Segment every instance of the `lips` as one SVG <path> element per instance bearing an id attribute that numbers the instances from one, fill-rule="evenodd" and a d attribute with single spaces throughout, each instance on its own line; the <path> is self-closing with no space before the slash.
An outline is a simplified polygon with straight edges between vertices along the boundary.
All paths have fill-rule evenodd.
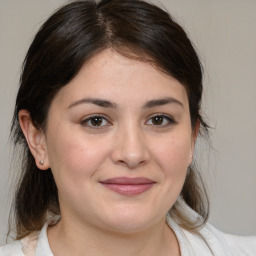
<path id="1" fill-rule="evenodd" d="M 155 182 L 150 179 L 142 177 L 133 178 L 123 177 L 114 177 L 116 178 L 107 179 L 103 181 L 99 182 L 107 188 L 113 191 L 122 195 L 131 196 L 140 194 L 145 192 L 151 188 L 156 182 Z"/>

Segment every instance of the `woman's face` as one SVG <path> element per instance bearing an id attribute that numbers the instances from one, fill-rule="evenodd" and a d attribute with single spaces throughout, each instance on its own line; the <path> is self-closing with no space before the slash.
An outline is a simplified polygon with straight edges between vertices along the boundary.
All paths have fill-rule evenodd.
<path id="1" fill-rule="evenodd" d="M 45 156 L 53 173 L 58 188 L 62 219 L 76 220 L 87 225 L 91 225 L 105 229 L 125 232 L 140 231 L 164 220 L 167 212 L 172 207 L 179 195 L 185 179 L 187 169 L 192 159 L 195 137 L 192 133 L 187 95 L 183 86 L 175 79 L 162 73 L 149 64 L 126 58 L 111 50 L 105 50 L 94 57 L 84 65 L 76 77 L 66 86 L 61 89 L 55 97 L 50 108 L 45 136 L 46 152 Z"/>

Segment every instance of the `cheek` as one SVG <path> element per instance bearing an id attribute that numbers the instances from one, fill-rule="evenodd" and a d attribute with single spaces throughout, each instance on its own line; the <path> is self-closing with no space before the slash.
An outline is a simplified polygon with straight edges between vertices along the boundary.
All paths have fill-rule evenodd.
<path id="1" fill-rule="evenodd" d="M 183 136 L 172 136 L 159 142 L 159 143 L 155 142 L 154 153 L 156 161 L 163 171 L 165 177 L 171 176 L 175 178 L 173 179 L 180 178 L 184 178 L 186 174 L 187 168 L 189 164 L 189 160 L 191 149 L 191 144 L 190 137 L 183 134 Z"/>
<path id="2" fill-rule="evenodd" d="M 102 146 L 102 142 L 98 140 L 91 139 L 86 137 L 80 133 L 66 131 L 64 129 L 61 131 L 59 131 L 57 137 L 54 132 L 49 140 L 51 143 L 48 148 L 48 154 L 51 168 L 54 175 L 57 183 L 61 181 L 61 183 L 68 182 L 73 184 L 83 182 L 87 180 L 81 179 L 83 177 L 89 177 L 93 176 L 105 158 L 108 153 L 108 148 Z"/>
<path id="3" fill-rule="evenodd" d="M 155 158 L 154 161 L 156 165 L 156 169 L 161 169 L 161 175 L 159 193 L 159 197 L 155 200 L 159 202 L 159 209 L 161 208 L 164 213 L 168 212 L 175 202 L 179 196 L 183 187 L 185 180 L 187 172 L 187 168 L 189 164 L 190 148 L 190 137 L 183 133 L 183 136 L 179 136 L 175 133 L 176 137 L 171 135 L 161 140 L 155 141 L 154 145 L 155 145 L 153 154 Z"/>

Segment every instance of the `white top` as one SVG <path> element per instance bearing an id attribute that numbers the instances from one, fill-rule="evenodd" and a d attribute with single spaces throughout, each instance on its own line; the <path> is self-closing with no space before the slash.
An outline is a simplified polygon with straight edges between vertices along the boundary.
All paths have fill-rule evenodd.
<path id="1" fill-rule="evenodd" d="M 208 245 L 197 235 L 191 233 L 183 229 L 168 216 L 167 217 L 167 223 L 174 232 L 179 242 L 181 252 L 181 256 L 207 256 L 212 254 L 208 247 L 209 246 L 215 256 L 256 256 L 256 236 L 248 237 L 236 236 L 225 234 L 218 230 L 208 223 L 199 231 L 203 238 L 207 241 Z M 41 231 L 34 234 L 33 236 L 27 237 L 21 240 L 15 241 L 0 248 L 0 256 L 54 256 L 50 248 L 47 235 L 47 228 L 48 224 L 45 224 Z M 192 219 L 198 218 L 198 214 L 186 206 L 182 205 L 184 211 L 185 210 Z"/>

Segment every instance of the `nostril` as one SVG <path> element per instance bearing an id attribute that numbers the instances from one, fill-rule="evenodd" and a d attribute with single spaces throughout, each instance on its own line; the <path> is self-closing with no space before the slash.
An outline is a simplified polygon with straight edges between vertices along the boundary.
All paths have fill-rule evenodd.
<path id="1" fill-rule="evenodd" d="M 147 162 L 144 160 L 128 159 L 124 160 L 121 160 L 117 161 L 117 165 L 118 164 L 125 166 L 130 169 L 134 169 L 139 167 L 145 164 Z"/>

